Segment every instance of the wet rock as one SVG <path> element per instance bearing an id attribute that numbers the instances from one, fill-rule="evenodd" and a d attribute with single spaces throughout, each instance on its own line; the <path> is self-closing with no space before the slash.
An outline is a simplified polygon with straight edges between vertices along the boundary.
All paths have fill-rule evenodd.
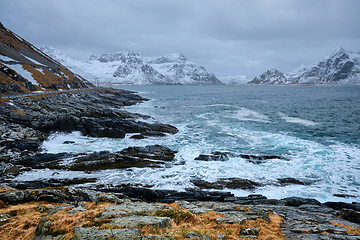
<path id="1" fill-rule="evenodd" d="M 68 188 L 64 188 L 60 187 L 59 189 L 44 189 L 24 190 L 20 190 L 8 192 L 4 192 L 0 193 L 0 200 L 4 201 L 6 204 L 10 204 L 12 205 L 17 204 L 34 201 L 44 201 L 61 203 L 64 202 L 72 202 L 89 201 L 89 197 L 84 191 L 80 189 Z"/>
<path id="2" fill-rule="evenodd" d="M 140 147 L 129 147 L 119 152 L 125 156 L 128 156 L 140 158 L 145 159 L 145 158 L 150 159 L 156 160 L 171 161 L 174 159 L 176 151 L 174 151 L 166 147 L 158 145 L 150 145 L 152 146 Z"/>
<path id="3" fill-rule="evenodd" d="M 220 152 L 216 151 L 218 152 L 212 152 L 211 154 L 205 155 L 207 154 L 202 154 L 195 158 L 194 160 L 205 161 L 225 161 L 229 160 L 229 156 L 234 156 L 229 152 Z"/>
<path id="4" fill-rule="evenodd" d="M 114 187 L 110 188 L 98 189 L 98 191 L 118 193 L 122 193 L 131 198 L 135 198 L 145 202 L 160 202 L 171 203 L 177 201 L 183 200 L 191 202 L 198 201 L 215 201 L 224 202 L 226 198 L 233 197 L 235 196 L 229 192 L 205 191 L 191 190 L 180 192 L 173 190 L 156 190 L 144 188 L 134 188 L 130 187 L 120 188 Z"/>
<path id="5" fill-rule="evenodd" d="M 154 146 L 140 147 L 136 147 L 125 149 L 120 152 L 112 153 L 105 151 L 88 154 L 84 156 L 80 156 L 75 158 L 73 162 L 69 163 L 66 167 L 67 170 L 78 171 L 95 171 L 109 169 L 121 169 L 135 167 L 151 167 L 158 168 L 163 167 L 165 163 L 164 161 L 169 161 L 173 160 L 175 152 L 163 146 L 156 145 Z"/>
<path id="6" fill-rule="evenodd" d="M 311 185 L 308 183 L 306 183 L 302 181 L 292 178 L 280 178 L 282 179 L 277 179 L 281 186 L 285 186 L 290 184 L 301 185 Z"/>
<path id="7" fill-rule="evenodd" d="M 81 184 L 88 183 L 93 183 L 97 181 L 99 179 L 95 178 L 76 178 L 70 179 L 64 178 L 66 179 L 51 179 L 43 180 L 23 181 L 12 181 L 8 183 L 8 185 L 14 188 L 22 190 L 29 189 L 47 188 L 51 187 L 55 187 L 68 186 Z"/>
<path id="8" fill-rule="evenodd" d="M 75 144 L 75 141 L 64 141 L 63 144 Z"/>
<path id="9" fill-rule="evenodd" d="M 351 222 L 358 223 L 360 223 L 360 212 L 358 211 L 356 211 L 352 209 L 343 209 L 340 211 L 340 215 L 342 218 Z"/>
<path id="10" fill-rule="evenodd" d="M 254 155 L 244 154 L 240 154 L 239 156 L 244 159 L 245 159 L 249 162 L 256 164 L 259 164 L 267 162 L 268 160 L 275 159 L 284 159 L 283 157 L 275 155 Z"/>
<path id="11" fill-rule="evenodd" d="M 282 200 L 286 201 L 286 205 L 289 206 L 293 206 L 298 207 L 302 205 L 308 204 L 315 205 L 321 205 L 321 203 L 315 199 L 304 198 L 298 197 L 288 197 L 290 198 L 286 198 L 282 199 Z"/>
<path id="12" fill-rule="evenodd" d="M 34 141 L 22 140 L 22 139 L 10 141 L 9 142 L 9 138 L 7 141 L 2 143 L 2 145 L 9 149 L 14 148 L 18 149 L 21 151 L 26 151 L 24 150 L 33 151 L 38 151 L 40 148 L 41 143 L 38 141 Z"/>
<path id="13" fill-rule="evenodd" d="M 39 153 L 33 156 L 29 156 L 17 161 L 17 163 L 26 167 L 39 168 L 43 168 L 46 166 L 51 166 L 51 164 L 55 162 L 56 163 L 62 159 L 72 156 L 71 154 L 65 153 L 59 153 L 55 154 L 47 153 Z"/>
<path id="14" fill-rule="evenodd" d="M 356 211 L 360 211 L 360 203 L 352 202 L 354 203 L 337 202 L 325 202 L 324 204 L 327 206 L 336 210 L 340 210 L 344 208 L 348 209 L 352 209 Z"/>
<path id="15" fill-rule="evenodd" d="M 192 183 L 196 186 L 202 189 L 221 189 L 219 190 L 226 189 L 237 189 L 252 190 L 256 188 L 257 187 L 261 186 L 261 184 L 257 182 L 250 180 L 246 179 L 234 178 L 222 178 L 214 182 L 209 182 L 202 180 L 191 180 Z"/>

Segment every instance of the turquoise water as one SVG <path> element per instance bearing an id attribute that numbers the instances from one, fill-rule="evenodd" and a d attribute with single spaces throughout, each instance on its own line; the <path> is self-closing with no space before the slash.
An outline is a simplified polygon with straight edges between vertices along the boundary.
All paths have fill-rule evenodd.
<path id="1" fill-rule="evenodd" d="M 264 187 L 258 188 L 252 192 L 243 190 L 228 190 L 239 196 L 251 194 L 262 194 L 270 198 L 280 198 L 292 196 L 309 197 L 324 201 L 360 201 L 360 86 L 122 86 L 117 88 L 136 91 L 140 95 L 152 100 L 134 106 L 126 107 L 126 110 L 149 115 L 154 118 L 148 121 L 157 121 L 174 125 L 179 129 L 179 133 L 162 138 L 151 138 L 143 140 L 134 140 L 127 137 L 122 140 L 86 138 L 75 132 L 69 135 L 54 134 L 52 139 L 44 143 L 44 147 L 49 152 L 74 151 L 78 152 L 107 150 L 118 151 L 127 146 L 157 144 L 164 145 L 178 151 L 174 164 L 170 164 L 162 169 L 131 169 L 122 171 L 114 170 L 95 173 L 93 175 L 101 179 L 98 183 L 107 184 L 132 183 L 151 184 L 154 188 L 182 190 L 193 187 L 191 179 L 214 181 L 219 178 L 237 177 L 249 179 L 263 183 Z M 224 162 L 205 162 L 193 160 L 200 154 L 208 154 L 213 151 L 227 151 L 237 154 L 281 155 L 285 159 L 274 159 L 261 164 L 253 164 L 238 156 Z M 276 179 L 289 177 L 312 183 L 308 185 L 292 185 L 281 187 L 275 185 Z M 58 177 L 68 177 L 76 174 L 89 178 L 88 173 L 63 173 Z M 345 194 L 355 196 L 347 199 L 335 197 L 334 194 Z M 73 139 L 77 145 L 63 145 L 62 141 Z M 42 176 L 51 175 L 51 171 L 42 170 Z M 22 179 L 31 178 L 31 175 L 21 175 Z"/>

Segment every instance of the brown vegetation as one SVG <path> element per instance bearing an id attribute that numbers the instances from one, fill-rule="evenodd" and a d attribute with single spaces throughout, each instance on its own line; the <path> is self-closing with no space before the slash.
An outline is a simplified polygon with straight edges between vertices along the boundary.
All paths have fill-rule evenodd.
<path id="1" fill-rule="evenodd" d="M 352 227 L 342 224 L 331 222 L 328 223 L 330 224 L 343 227 L 348 229 L 347 234 L 349 234 L 360 235 L 360 227 Z"/>
<path id="2" fill-rule="evenodd" d="M 212 211 L 205 214 L 197 215 L 191 213 L 185 209 L 177 209 L 177 205 L 173 204 L 174 209 L 168 210 L 161 210 L 157 212 L 156 216 L 169 216 L 172 220 L 173 224 L 170 228 L 156 229 L 144 226 L 139 229 L 144 235 L 160 235 L 177 239 L 184 239 L 184 234 L 191 232 L 195 232 L 199 234 L 208 236 L 213 239 L 217 239 L 217 234 L 224 234 L 228 240 L 233 239 L 233 240 L 244 239 L 240 237 L 240 232 L 245 229 L 253 227 L 258 227 L 261 229 L 258 236 L 258 239 L 276 240 L 285 239 L 282 233 L 280 226 L 283 220 L 280 216 L 276 215 L 270 213 L 270 223 L 267 223 L 265 220 L 261 219 L 245 221 L 241 224 L 228 224 L 224 223 L 218 224 L 216 222 L 216 218 L 223 218 L 225 215 Z"/>

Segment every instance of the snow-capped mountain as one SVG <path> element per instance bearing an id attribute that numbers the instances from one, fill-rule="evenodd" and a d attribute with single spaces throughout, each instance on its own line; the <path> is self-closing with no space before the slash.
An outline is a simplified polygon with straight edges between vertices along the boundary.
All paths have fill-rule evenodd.
<path id="1" fill-rule="evenodd" d="M 283 73 L 275 69 L 269 69 L 271 70 L 267 70 L 266 72 L 250 81 L 249 84 L 284 84 L 288 81 L 287 80 Z"/>
<path id="2" fill-rule="evenodd" d="M 268 75 L 269 70 L 265 73 L 249 82 L 253 84 L 360 84 L 360 53 L 346 50 L 343 48 L 339 48 L 328 55 L 318 62 L 314 64 L 306 66 L 302 66 L 288 73 L 279 75 L 277 81 L 275 76 Z M 264 76 L 264 78 L 260 77 Z"/>
<path id="3" fill-rule="evenodd" d="M 223 84 L 230 85 L 236 85 L 247 84 L 250 80 L 249 78 L 243 75 L 239 75 L 237 76 L 231 76 L 219 78 L 219 79 Z"/>
<path id="4" fill-rule="evenodd" d="M 222 84 L 212 73 L 208 73 L 204 67 L 189 61 L 183 54 L 173 54 L 154 58 L 143 56 L 140 54 L 131 53 L 126 51 L 110 54 L 103 54 L 100 56 L 92 55 L 88 61 L 83 62 L 72 59 L 54 48 L 50 47 L 42 47 L 41 50 L 45 53 L 58 61 L 73 71 L 94 83 L 107 84 L 149 85 L 162 84 Z"/>

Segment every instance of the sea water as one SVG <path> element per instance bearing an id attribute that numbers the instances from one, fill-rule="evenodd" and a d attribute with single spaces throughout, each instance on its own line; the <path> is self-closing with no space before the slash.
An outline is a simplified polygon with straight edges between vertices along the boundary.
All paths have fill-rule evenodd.
<path id="1" fill-rule="evenodd" d="M 177 134 L 164 137 L 152 137 L 140 140 L 131 139 L 129 134 L 123 139 L 95 138 L 85 137 L 77 132 L 69 134 L 54 134 L 43 145 L 44 151 L 49 153 L 66 152 L 119 151 L 129 146 L 143 146 L 157 144 L 164 145 L 178 152 L 173 162 L 160 169 L 142 168 L 134 168 L 123 170 L 109 170 L 90 173 L 60 171 L 55 175 L 53 170 L 40 170 L 19 175 L 18 180 L 28 180 L 40 177 L 44 179 L 51 178 L 96 177 L 100 180 L 96 184 L 115 185 L 124 183 L 152 185 L 154 189 L 172 189 L 181 191 L 196 187 L 190 182 L 197 179 L 213 182 L 220 178 L 242 178 L 259 182 L 264 185 L 252 191 L 228 189 L 223 190 L 232 192 L 237 196 L 246 196 L 250 194 L 260 194 L 277 199 L 293 196 L 315 198 L 322 202 L 331 201 L 360 202 L 360 86 L 215 86 L 115 86 L 114 88 L 136 91 L 139 95 L 151 99 L 147 102 L 124 108 L 128 111 L 149 115 L 153 118 L 145 121 L 171 124 L 180 130 Z M 209 154 L 214 151 L 226 151 L 234 154 L 271 155 L 281 156 L 281 159 L 271 159 L 259 164 L 254 164 L 240 157 L 232 157 L 227 161 L 198 161 L 194 159 L 201 154 Z M 305 185 L 292 184 L 280 187 L 276 179 L 293 178 L 309 184 Z M 333 195 L 340 194 L 351 196 L 348 198 L 340 198 Z M 71 145 L 63 145 L 66 140 L 76 141 Z"/>

